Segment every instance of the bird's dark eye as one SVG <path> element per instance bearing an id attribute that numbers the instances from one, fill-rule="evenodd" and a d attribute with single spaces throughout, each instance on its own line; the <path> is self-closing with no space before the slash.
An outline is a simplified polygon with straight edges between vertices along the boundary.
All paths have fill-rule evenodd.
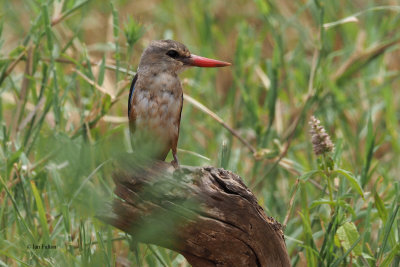
<path id="1" fill-rule="evenodd" d="M 166 54 L 172 58 L 177 58 L 179 55 L 179 53 L 175 50 L 169 50 Z"/>

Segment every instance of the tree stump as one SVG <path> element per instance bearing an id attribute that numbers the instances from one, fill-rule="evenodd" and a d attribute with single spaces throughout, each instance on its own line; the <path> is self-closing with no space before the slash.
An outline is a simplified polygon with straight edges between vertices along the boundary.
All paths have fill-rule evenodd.
<path id="1" fill-rule="evenodd" d="M 154 162 L 150 164 L 131 164 L 114 172 L 113 177 L 116 186 L 115 193 L 121 199 L 114 199 L 111 210 L 99 218 L 129 234 L 137 241 L 161 246 L 176 251 L 184 256 L 193 267 L 224 266 L 230 267 L 259 266 L 290 266 L 290 262 L 285 245 L 281 224 L 271 217 L 266 216 L 261 206 L 259 206 L 255 197 L 236 174 L 225 170 L 212 167 L 185 167 L 175 170 L 167 162 Z"/>

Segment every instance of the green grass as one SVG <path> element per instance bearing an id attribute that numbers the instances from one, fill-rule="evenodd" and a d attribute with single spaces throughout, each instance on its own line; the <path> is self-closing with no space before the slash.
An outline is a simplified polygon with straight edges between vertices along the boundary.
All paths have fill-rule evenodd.
<path id="1" fill-rule="evenodd" d="M 286 223 L 286 243 L 293 266 L 400 266 L 400 186 L 399 182 L 400 164 L 400 52 L 400 1 L 292 1 L 288 0 L 220 1 L 154 1 L 87 1 L 83 0 L 47 1 L 0 1 L 0 266 L 126 266 L 188 266 L 182 256 L 157 246 L 131 243 L 129 237 L 93 217 L 113 196 L 111 157 L 128 148 L 128 129 L 126 119 L 129 84 L 143 50 L 152 39 L 171 38 L 185 43 L 193 53 L 232 62 L 232 68 L 217 69 L 191 69 L 181 75 L 185 93 L 217 115 L 250 145 L 245 145 L 209 113 L 201 109 L 194 101 L 185 101 L 182 115 L 179 157 L 181 164 L 222 166 L 239 174 L 255 194 L 268 215 Z M 313 154 L 308 122 L 312 114 L 318 117 L 335 144 L 334 152 L 318 157 Z M 33 244 L 51 244 L 57 249 L 32 249 Z"/>

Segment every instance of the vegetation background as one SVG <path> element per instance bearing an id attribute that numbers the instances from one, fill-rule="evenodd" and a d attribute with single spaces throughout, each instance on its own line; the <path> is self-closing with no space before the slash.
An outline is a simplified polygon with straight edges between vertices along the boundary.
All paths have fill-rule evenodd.
<path id="1" fill-rule="evenodd" d="M 188 266 L 183 257 L 174 252 L 156 246 L 140 244 L 131 248 L 125 234 L 95 219 L 95 213 L 113 198 L 112 167 L 109 160 L 114 150 L 128 150 L 127 103 L 130 82 L 136 69 L 141 53 L 151 40 L 169 38 L 185 43 L 194 54 L 233 62 L 231 69 L 191 69 L 181 75 L 186 96 L 182 116 L 179 158 L 183 165 L 211 165 L 223 167 L 239 174 L 253 191 L 268 214 L 284 224 L 287 246 L 293 266 L 400 266 L 399 174 L 400 170 L 400 40 L 400 2 L 395 0 L 307 1 L 275 0 L 233 1 L 137 0 L 94 1 L 84 0 L 0 0 L 0 266 Z M 314 156 L 308 122 L 312 114 L 319 118 L 335 145 L 335 151 Z M 245 145 L 220 124 L 222 120 L 250 144 Z M 52 245 L 49 249 L 34 249 L 32 245 Z"/>

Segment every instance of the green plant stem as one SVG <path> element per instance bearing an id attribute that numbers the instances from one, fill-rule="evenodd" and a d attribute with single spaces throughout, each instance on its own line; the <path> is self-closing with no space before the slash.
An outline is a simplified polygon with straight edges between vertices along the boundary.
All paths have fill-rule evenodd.
<path id="1" fill-rule="evenodd" d="M 331 179 L 331 174 L 329 170 L 328 169 L 326 155 L 326 153 L 323 154 L 323 159 L 324 171 L 327 181 L 328 188 L 329 194 L 329 196 L 331 203 L 333 203 L 334 198 L 333 195 L 333 187 Z M 331 204 L 331 212 L 334 212 L 334 208 L 333 204 Z"/>

